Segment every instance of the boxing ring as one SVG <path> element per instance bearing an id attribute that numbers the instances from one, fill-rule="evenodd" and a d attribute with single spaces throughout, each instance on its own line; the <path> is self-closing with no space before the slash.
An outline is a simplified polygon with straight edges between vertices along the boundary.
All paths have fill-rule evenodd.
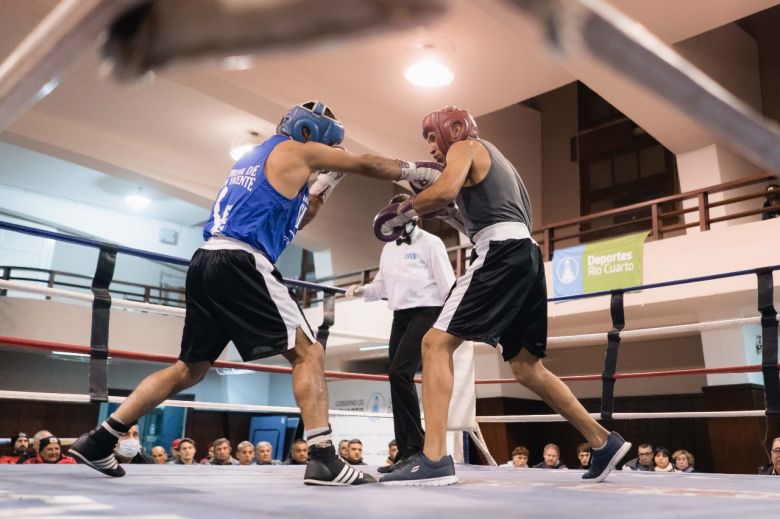
<path id="1" fill-rule="evenodd" d="M 372 487 L 332 491 L 301 486 L 301 466 L 237 467 L 197 466 L 194 474 L 180 466 L 128 465 L 126 478 L 108 479 L 83 466 L 3 466 L 0 470 L 0 517 L 38 516 L 213 517 L 213 503 L 218 500 L 220 511 L 234 517 L 316 514 L 328 518 L 358 513 L 378 517 L 447 515 L 467 518 L 479 513 L 570 516 L 609 502 L 608 516 L 654 514 L 658 508 L 672 506 L 679 514 L 713 517 L 749 513 L 761 518 L 780 503 L 780 491 L 770 478 L 749 475 L 632 473 L 616 471 L 602 484 L 581 483 L 581 471 L 521 470 L 498 466 L 482 442 L 478 423 L 535 423 L 564 421 L 556 414 L 476 416 L 472 407 L 471 439 L 488 465 L 458 464 L 459 485 L 447 488 Z M 777 336 L 777 319 L 771 313 L 773 273 L 780 265 L 773 266 L 632 287 L 623 290 L 550 299 L 551 302 L 609 295 L 613 328 L 606 332 L 549 338 L 550 345 L 607 344 L 604 373 L 560 377 L 566 382 L 599 381 L 603 383 L 601 412 L 591 414 L 598 420 L 704 419 L 757 418 L 772 416 L 772 383 L 766 384 L 766 410 L 621 413 L 614 411 L 614 385 L 621 379 L 731 373 L 763 372 L 766 377 L 777 376 L 777 353 L 770 336 Z M 645 329 L 623 330 L 622 299 L 624 293 L 751 275 L 758 280 L 759 307 L 768 315 Z M 763 364 L 623 373 L 616 372 L 620 341 L 659 337 L 761 323 L 766 333 Z M 130 351 L 114 348 L 102 355 L 102 345 L 73 344 L 0 336 L 0 346 L 28 351 L 58 351 L 92 356 L 92 362 L 102 362 L 110 358 L 173 363 L 175 356 Z M 125 398 L 105 395 L 104 371 L 92 371 L 91 395 L 1 390 L 0 400 L 77 403 L 86 405 L 99 400 L 118 404 Z M 70 299 L 93 304 L 93 327 L 100 329 L 101 310 L 94 295 L 9 280 L 0 280 L 0 290 L 30 292 L 57 300 Z M 299 413 L 295 407 L 178 400 L 167 400 L 160 405 L 205 410 L 260 414 L 269 413 Z M 335 298 L 343 289 L 292 280 L 288 283 L 323 293 L 324 319 L 318 333 L 322 341 L 341 332 L 330 329 L 335 323 Z M 101 249 L 96 272 L 105 261 L 107 244 L 0 221 L 1 228 Z M 182 317 L 183 309 L 111 298 L 109 308 Z M 288 367 L 218 360 L 213 367 L 286 374 L 292 371 Z M 325 371 L 327 379 L 386 381 L 385 375 Z M 330 410 L 332 421 L 344 416 L 371 420 L 392 418 L 388 413 Z M 128 254 L 186 265 L 186 260 L 113 246 L 113 254 Z M 490 384 L 515 384 L 514 379 L 472 379 L 472 386 Z M 454 455 L 462 462 L 468 457 L 462 444 L 456 444 Z M 29 492 L 30 487 L 43 485 L 49 490 L 45 496 Z M 387 338 L 342 334 L 347 337 L 380 340 Z M 465 393 L 464 399 L 475 399 L 475 393 Z M 111 284 L 103 272 L 103 286 Z"/>
<path id="2" fill-rule="evenodd" d="M 292 516 L 327 517 L 361 516 L 378 517 L 472 517 L 479 514 L 538 517 L 582 515 L 656 517 L 659 513 L 703 517 L 774 517 L 780 501 L 780 489 L 772 478 L 747 475 L 705 474 L 666 474 L 615 472 L 602 484 L 582 484 L 579 471 L 517 470 L 506 467 L 460 464 L 457 469 L 460 484 L 449 487 L 423 488 L 370 486 L 347 489 L 312 488 L 301 485 L 303 467 L 194 467 L 194 474 L 179 466 L 128 465 L 126 478 L 109 479 L 84 466 L 0 466 L 0 517 L 135 517 L 139 518 Z M 767 418 L 767 431 L 780 414 L 780 382 L 778 376 L 777 319 L 773 303 L 773 274 L 780 265 L 769 265 L 747 270 L 673 281 L 575 297 L 609 296 L 612 328 L 602 333 L 550 338 L 549 344 L 607 343 L 603 373 L 561 377 L 565 381 L 602 381 L 601 410 L 592 416 L 604 420 L 735 418 Z M 576 59 L 582 51 L 660 95 L 758 163 L 780 171 L 780 132 L 775 124 L 752 111 L 640 27 L 596 0 L 572 2 L 509 1 L 545 29 L 547 41 L 559 59 Z M 28 291 L 52 298 L 74 299 L 92 304 L 92 339 L 90 345 L 49 342 L 9 336 L 0 337 L 3 347 L 90 354 L 89 395 L 0 391 L 0 399 L 75 403 L 120 402 L 122 398 L 107 395 L 107 362 L 110 357 L 173 363 L 171 356 L 108 349 L 108 315 L 111 308 L 181 317 L 182 309 L 112 299 L 109 289 L 117 253 L 186 266 L 186 260 L 1 222 L 0 228 L 100 249 L 91 295 L 0 279 L 0 290 Z M 86 50 L 115 18 L 140 3 L 135 1 L 114 2 L 64 3 L 0 69 L 0 130 L 36 101 L 36 93 Z M 763 373 L 765 409 L 677 413 L 616 413 L 613 387 L 620 379 L 748 372 Z M 758 316 L 639 330 L 625 330 L 623 296 L 629 292 L 748 275 L 756 277 Z M 620 341 L 760 323 L 763 336 L 762 364 L 647 372 L 616 372 Z M 213 46 L 204 51 L 203 42 L 176 38 L 182 31 L 172 29 L 171 38 L 136 46 L 144 32 L 124 40 L 112 34 L 109 40 L 117 78 L 135 78 L 171 61 L 226 54 L 239 50 L 260 51 L 301 44 L 269 36 L 253 40 L 219 41 L 218 21 L 198 13 L 188 23 L 211 25 L 202 38 Z M 382 21 L 383 9 L 393 2 L 373 2 L 381 8 L 367 12 L 345 24 L 333 24 L 323 29 L 308 27 L 303 43 L 410 23 L 406 20 Z M 168 401 L 164 405 L 254 413 L 297 413 L 294 407 L 260 406 L 214 402 Z M 325 292 L 323 318 L 317 336 L 325 344 L 335 321 L 335 298 L 344 290 L 292 280 L 290 285 Z M 561 421 L 557 414 L 510 416 L 474 416 L 474 424 Z M 408 16 L 432 17 L 445 3 L 403 1 Z M 220 361 L 214 366 L 277 373 L 290 373 L 287 367 Z M 249 20 L 270 26 L 280 13 L 265 4 Z M 326 371 L 328 379 L 388 380 L 386 376 Z M 168 30 L 176 17 L 167 12 L 152 12 L 158 30 Z M 388 419 L 388 414 L 332 410 L 332 415 Z M 474 385 L 516 383 L 511 379 L 476 380 Z M 355 3 L 341 0 L 331 4 L 341 8 Z"/>

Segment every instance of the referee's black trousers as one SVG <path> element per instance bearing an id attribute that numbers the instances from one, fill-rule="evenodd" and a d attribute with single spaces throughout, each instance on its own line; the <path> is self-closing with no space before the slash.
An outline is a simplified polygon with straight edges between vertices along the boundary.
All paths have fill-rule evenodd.
<path id="1" fill-rule="evenodd" d="M 419 307 L 394 311 L 389 344 L 389 375 L 395 436 L 398 449 L 398 456 L 395 461 L 423 450 L 424 432 L 421 424 L 419 400 L 414 380 L 415 375 L 421 364 L 421 342 L 423 337 L 435 322 L 442 307 Z"/>

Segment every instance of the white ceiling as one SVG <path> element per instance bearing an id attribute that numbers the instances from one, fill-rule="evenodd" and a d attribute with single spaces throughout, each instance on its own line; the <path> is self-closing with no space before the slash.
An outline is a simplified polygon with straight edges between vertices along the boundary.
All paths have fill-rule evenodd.
<path id="1" fill-rule="evenodd" d="M 207 209 L 231 162 L 227 151 L 248 128 L 269 133 L 288 106 L 316 97 L 329 103 L 347 127 L 347 148 L 357 152 L 367 151 L 408 158 L 423 157 L 427 150 L 418 132 L 422 115 L 446 103 L 467 106 L 476 116 L 492 112 L 577 79 L 543 52 L 538 31 L 506 3 L 499 0 L 451 0 L 447 12 L 431 25 L 344 42 L 256 56 L 249 70 L 227 71 L 212 63 L 162 70 L 152 84 L 126 85 L 101 77 L 99 53 L 92 48 L 55 90 L 0 135 L 3 140 L 72 163 L 61 167 L 20 167 L 21 162 L 39 163 L 43 158 L 18 152 L 0 155 L 0 181 L 22 188 L 34 174 L 36 189 L 77 199 L 70 187 L 98 205 L 112 206 L 126 187 L 142 186 L 161 202 L 169 200 L 177 221 L 192 223 L 200 221 L 191 205 L 176 209 L 173 200 L 182 200 Z M 613 0 L 613 4 L 672 44 L 774 5 L 777 0 L 655 0 Z M 55 4 L 54 0 L 0 0 L 0 60 L 9 54 Z M 402 71 L 416 59 L 415 42 L 431 41 L 446 54 L 441 57 L 455 73 L 455 81 L 449 87 L 427 90 L 407 84 Z M 331 237 L 321 222 L 300 233 L 302 244 L 313 249 L 326 248 Z M 323 218 L 366 220 L 366 215 L 349 214 L 350 207 L 342 207 L 339 215 L 324 213 Z M 127 182 L 100 180 L 85 171 L 76 174 L 76 164 Z M 373 189 L 375 182 L 351 179 L 352 191 Z M 359 237 L 371 240 L 367 226 Z M 9 163 L 14 160 L 16 171 L 9 173 Z"/>

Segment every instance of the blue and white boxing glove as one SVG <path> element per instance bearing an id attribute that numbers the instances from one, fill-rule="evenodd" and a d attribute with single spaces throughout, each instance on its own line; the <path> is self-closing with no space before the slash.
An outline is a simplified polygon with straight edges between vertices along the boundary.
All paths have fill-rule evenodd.
<path id="1" fill-rule="evenodd" d="M 443 170 L 443 166 L 437 162 L 433 161 L 419 161 L 412 163 L 411 162 L 399 161 L 401 165 L 401 173 L 400 180 L 407 180 L 416 194 L 428 187 L 439 178 Z"/>
<path id="2" fill-rule="evenodd" d="M 413 208 L 413 203 L 414 197 L 410 197 L 409 199 L 403 202 L 391 204 L 379 211 L 374 219 L 373 226 L 376 237 L 381 241 L 388 242 L 394 241 L 400 237 L 404 230 L 405 225 L 419 215 Z"/>

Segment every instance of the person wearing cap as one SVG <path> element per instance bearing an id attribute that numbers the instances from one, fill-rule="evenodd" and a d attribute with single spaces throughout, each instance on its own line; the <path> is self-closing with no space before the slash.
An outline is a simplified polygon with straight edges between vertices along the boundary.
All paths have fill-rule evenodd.
<path id="1" fill-rule="evenodd" d="M 171 462 L 178 460 L 180 457 L 180 452 L 179 448 L 182 441 L 182 439 L 180 438 L 175 438 L 171 443 L 171 448 L 172 458 Z"/>
<path id="2" fill-rule="evenodd" d="M 25 461 L 24 464 L 77 464 L 74 458 L 62 454 L 61 442 L 60 439 L 54 436 L 50 436 L 41 439 L 39 443 L 39 451 L 36 456 Z"/>
<path id="3" fill-rule="evenodd" d="M 780 218 L 780 185 L 776 184 L 771 184 L 766 187 L 766 199 L 763 205 L 764 208 L 772 208 L 773 210 L 762 213 L 762 220 L 766 220 L 776 218 Z"/>
<path id="4" fill-rule="evenodd" d="M 27 453 L 29 446 L 29 438 L 27 434 L 23 432 L 20 432 L 13 436 L 12 435 L 10 444 L 12 449 L 12 454 L 10 455 L 0 457 L 0 464 L 16 464 L 21 456 L 25 455 Z"/>

